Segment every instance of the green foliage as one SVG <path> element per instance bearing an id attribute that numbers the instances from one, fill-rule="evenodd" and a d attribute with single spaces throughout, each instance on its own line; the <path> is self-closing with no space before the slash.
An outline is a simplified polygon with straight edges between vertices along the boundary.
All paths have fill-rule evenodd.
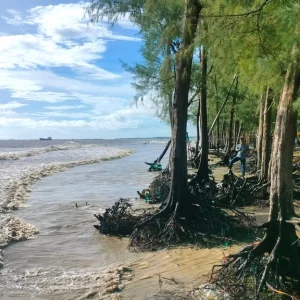
<path id="1" fill-rule="evenodd" d="M 283 85 L 284 75 L 291 58 L 291 49 L 300 36 L 300 3 L 296 0 L 285 1 L 281 0 L 218 0 L 212 1 L 202 0 L 202 15 L 194 46 L 183 51 L 195 49 L 191 81 L 190 93 L 191 97 L 198 93 L 201 87 L 201 72 L 199 66 L 199 49 L 203 44 L 208 50 L 208 67 L 209 73 L 207 86 L 208 102 L 208 123 L 212 122 L 216 113 L 216 108 L 226 97 L 234 73 L 239 73 L 239 87 L 237 93 L 236 118 L 244 123 L 244 130 L 254 130 L 258 122 L 257 108 L 259 104 L 260 95 L 266 86 L 270 86 L 278 99 Z M 99 18 L 106 17 L 113 24 L 117 22 L 119 18 L 126 16 L 139 27 L 141 36 L 144 42 L 141 51 L 144 60 L 134 66 L 124 65 L 125 69 L 134 75 L 134 86 L 136 90 L 136 101 L 143 99 L 146 95 L 151 98 L 157 108 L 157 115 L 168 123 L 169 119 L 169 106 L 175 87 L 176 52 L 180 47 L 180 41 L 184 1 L 180 0 L 93 0 L 87 11 L 92 22 L 97 22 Z M 189 115 L 194 122 L 198 104 L 195 100 L 190 106 Z M 229 112 L 227 107 L 222 114 L 221 118 L 225 120 L 229 118 Z M 294 107 L 300 109 L 299 100 Z"/>

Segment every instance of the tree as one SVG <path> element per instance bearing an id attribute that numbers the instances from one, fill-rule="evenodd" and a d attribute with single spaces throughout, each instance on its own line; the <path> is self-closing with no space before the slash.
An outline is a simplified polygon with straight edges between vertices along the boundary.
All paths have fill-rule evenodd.
<path id="1" fill-rule="evenodd" d="M 240 18 L 239 31 L 249 28 L 247 36 L 240 34 L 244 41 L 241 47 L 235 44 L 236 49 L 231 54 L 239 59 L 239 72 L 241 81 L 255 77 L 259 80 L 253 84 L 254 80 L 248 86 L 257 91 L 267 86 L 276 92 L 281 90 L 277 114 L 271 160 L 270 214 L 268 222 L 260 227 L 267 230 L 261 242 L 252 244 L 243 249 L 238 253 L 231 256 L 224 267 L 220 271 L 218 278 L 229 294 L 240 293 L 244 299 L 253 299 L 253 295 L 258 299 L 265 297 L 267 288 L 291 298 L 300 296 L 300 250 L 293 220 L 295 214 L 293 204 L 292 166 L 296 119 L 296 113 L 294 106 L 299 90 L 300 81 L 298 36 L 299 32 L 299 23 L 297 15 L 300 10 L 299 1 L 291 1 L 287 3 L 272 1 L 255 1 L 251 3 L 247 1 L 230 1 L 239 5 L 229 12 L 236 18 Z M 262 111 L 265 119 L 267 110 L 270 106 L 272 97 L 266 95 L 269 103 L 264 105 Z M 257 27 L 251 32 L 252 27 L 251 21 Z M 231 43 L 240 40 L 232 38 Z M 238 19 L 234 24 L 239 24 Z M 249 18 L 254 14 L 255 18 Z M 267 127 L 262 130 L 268 131 Z M 247 42 L 251 39 L 251 44 Z M 245 50 L 245 46 L 250 48 Z"/>
<path id="2" fill-rule="evenodd" d="M 176 59 L 177 63 L 175 93 L 173 107 L 173 121 L 172 136 L 171 159 L 171 180 L 170 193 L 168 197 L 166 206 L 159 214 L 184 211 L 188 207 L 188 203 L 185 203 L 187 192 L 187 164 L 186 135 L 187 116 L 190 82 L 192 63 L 195 33 L 196 33 L 200 12 L 202 8 L 201 4 L 196 0 L 186 0 L 182 34 L 181 49 L 178 51 Z"/>
<path id="3" fill-rule="evenodd" d="M 197 180 L 209 180 L 208 154 L 209 146 L 208 130 L 207 115 L 207 61 L 207 53 L 206 46 L 202 45 L 201 48 L 200 64 L 201 72 L 201 80 L 200 97 L 199 102 L 201 133 L 201 153 L 199 166 L 196 177 Z M 204 30 L 208 30 L 205 27 L 206 25 L 204 24 Z"/>
<path id="4" fill-rule="evenodd" d="M 261 151 L 260 180 L 267 181 L 268 179 L 268 175 L 269 165 L 271 153 L 271 134 L 272 106 L 274 98 L 274 96 L 271 89 L 268 87 L 266 91 L 266 97 L 264 106 L 263 117 L 263 123 Z"/>

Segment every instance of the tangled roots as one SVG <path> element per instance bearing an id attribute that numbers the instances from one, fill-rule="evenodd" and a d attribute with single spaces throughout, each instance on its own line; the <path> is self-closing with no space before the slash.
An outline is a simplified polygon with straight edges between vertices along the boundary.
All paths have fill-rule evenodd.
<path id="1" fill-rule="evenodd" d="M 134 230 L 130 238 L 129 248 L 135 250 L 143 251 L 156 250 L 164 248 L 168 248 L 173 245 L 179 244 L 190 243 L 208 247 L 225 243 L 227 245 L 232 242 L 236 242 L 236 239 L 244 238 L 248 235 L 251 235 L 254 219 L 236 210 L 234 211 L 226 212 L 210 205 L 203 205 L 192 203 L 190 209 L 190 211 L 183 216 L 178 215 L 176 211 L 167 213 L 154 215 L 151 217 L 144 217 Z"/>
<path id="2" fill-rule="evenodd" d="M 136 213 L 132 210 L 132 205 L 130 204 L 128 199 L 121 199 L 117 202 L 110 208 L 106 209 L 103 215 L 99 214 L 94 216 L 100 221 L 99 225 L 95 225 L 93 226 L 103 234 L 107 234 L 121 236 L 128 236 L 133 232 L 134 228 L 141 218 L 141 215 Z M 145 210 L 143 214 L 147 215 L 150 213 L 151 209 L 149 210 Z"/>
<path id="3" fill-rule="evenodd" d="M 267 230 L 264 239 L 260 242 L 249 245 L 243 248 L 239 253 L 229 256 L 223 265 L 214 267 L 211 275 L 210 282 L 220 290 L 225 291 L 234 299 L 244 299 L 248 300 L 253 299 L 300 299 L 300 249 L 295 232 L 294 225 L 283 221 L 279 222 L 273 221 L 263 225 Z"/>
<path id="4" fill-rule="evenodd" d="M 170 184 L 171 180 L 170 175 L 167 173 L 162 173 L 154 178 L 153 182 L 150 185 L 148 189 L 145 189 L 141 192 L 137 192 L 141 198 L 146 200 L 146 202 L 151 203 L 158 203 L 162 202 L 166 200 L 168 196 L 170 188 Z"/>

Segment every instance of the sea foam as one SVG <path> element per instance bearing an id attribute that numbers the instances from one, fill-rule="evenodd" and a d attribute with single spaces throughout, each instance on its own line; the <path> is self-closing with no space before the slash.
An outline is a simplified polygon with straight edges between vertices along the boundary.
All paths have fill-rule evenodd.
<path id="1" fill-rule="evenodd" d="M 0 267 L 3 262 L 1 255 L 1 250 L 11 242 L 33 238 L 39 232 L 34 226 L 26 223 L 19 219 L 10 215 L 10 211 L 18 208 L 24 205 L 31 190 L 31 186 L 38 180 L 43 177 L 77 166 L 88 164 L 98 163 L 102 161 L 124 157 L 132 153 L 132 150 L 115 148 L 93 145 L 82 145 L 75 143 L 68 143 L 58 146 L 52 146 L 39 149 L 30 149 L 26 151 L 18 151 L 1 154 L 0 157 L 7 157 L 4 159 L 13 159 L 13 161 L 0 163 Z"/>

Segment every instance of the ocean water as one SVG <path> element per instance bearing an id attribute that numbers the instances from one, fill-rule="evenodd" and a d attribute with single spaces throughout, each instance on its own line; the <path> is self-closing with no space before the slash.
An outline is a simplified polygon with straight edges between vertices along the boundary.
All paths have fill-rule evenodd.
<path id="1" fill-rule="evenodd" d="M 102 212 L 121 197 L 137 198 L 137 191 L 147 187 L 155 174 L 147 172 L 147 166 L 143 161 L 153 161 L 160 154 L 167 142 L 167 139 L 118 139 L 120 140 L 26 141 L 0 141 L 0 243 L 2 251 L 2 267 L 0 271 L 0 299 L 101 299 L 110 298 L 109 289 L 121 289 L 124 280 L 130 279 L 131 275 L 125 263 L 142 255 L 126 251 L 128 240 L 100 235 L 92 226 L 98 222 L 92 214 Z M 142 203 L 140 199 L 136 199 L 136 204 Z"/>

